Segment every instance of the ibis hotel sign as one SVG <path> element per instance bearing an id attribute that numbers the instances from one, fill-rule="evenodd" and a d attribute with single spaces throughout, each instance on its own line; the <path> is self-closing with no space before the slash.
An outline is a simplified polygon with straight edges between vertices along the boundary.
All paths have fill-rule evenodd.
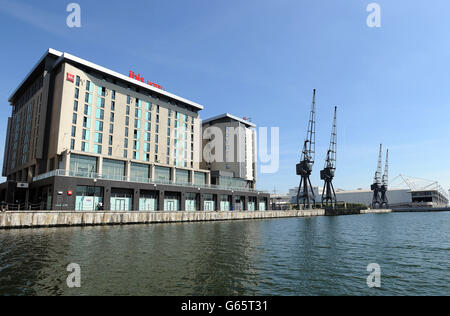
<path id="1" fill-rule="evenodd" d="M 143 83 L 147 83 L 147 84 L 162 90 L 164 90 L 165 89 L 161 86 L 155 83 L 149 81 L 145 81 L 144 77 L 140 77 L 142 76 L 139 74 L 136 75 L 134 71 L 130 70 L 129 75 L 129 77 L 134 79 Z"/>

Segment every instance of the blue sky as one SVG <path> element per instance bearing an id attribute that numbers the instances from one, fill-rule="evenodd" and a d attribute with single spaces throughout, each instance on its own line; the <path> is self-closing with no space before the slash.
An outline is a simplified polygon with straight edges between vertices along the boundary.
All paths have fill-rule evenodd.
<path id="1" fill-rule="evenodd" d="M 251 118 L 258 126 L 280 127 L 280 170 L 275 174 L 259 176 L 259 189 L 284 191 L 299 184 L 295 172 L 306 130 L 313 87 L 317 89 L 317 146 L 316 163 L 312 178 L 313 184 L 320 185 L 319 171 L 323 166 L 330 135 L 333 107 L 338 105 L 338 159 L 335 186 L 343 189 L 368 188 L 376 168 L 379 142 L 390 148 L 390 174 L 392 178 L 400 173 L 439 181 L 446 188 L 450 188 L 450 169 L 448 165 L 450 153 L 450 42 L 448 37 L 450 2 L 446 0 L 420 1 L 377 1 L 382 11 L 381 28 L 368 28 L 366 6 L 373 1 L 353 0 L 308 1 L 304 0 L 231 0 L 223 1 L 201 0 L 151 1 L 77 1 L 81 6 L 82 27 L 69 29 L 66 25 L 66 7 L 69 1 L 46 1 L 0 0 L 1 69 L 0 82 L 0 163 L 3 158 L 6 121 L 10 113 L 8 97 L 48 47 L 67 52 L 125 74 L 132 68 L 148 79 L 164 86 L 167 90 L 206 106 L 200 115 L 205 118 L 226 112 Z"/>

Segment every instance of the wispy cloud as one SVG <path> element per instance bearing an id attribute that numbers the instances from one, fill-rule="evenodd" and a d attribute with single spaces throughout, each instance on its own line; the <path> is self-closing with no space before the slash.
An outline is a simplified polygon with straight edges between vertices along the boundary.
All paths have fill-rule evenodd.
<path id="1" fill-rule="evenodd" d="M 0 11 L 23 22 L 27 23 L 35 27 L 47 32 L 60 36 L 65 36 L 68 34 L 63 32 L 62 26 L 65 25 L 64 6 L 61 6 L 61 14 L 59 15 L 53 14 L 49 12 L 39 9 L 38 2 L 36 2 L 36 5 L 26 4 L 22 3 L 18 1 L 0 0 Z"/>

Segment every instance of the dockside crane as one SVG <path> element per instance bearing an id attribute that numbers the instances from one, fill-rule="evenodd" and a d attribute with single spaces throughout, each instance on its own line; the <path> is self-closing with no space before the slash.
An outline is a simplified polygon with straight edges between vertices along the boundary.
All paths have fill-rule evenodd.
<path id="1" fill-rule="evenodd" d="M 372 208 L 376 209 L 380 207 L 381 205 L 381 195 L 380 197 L 381 189 L 381 182 L 382 162 L 382 144 L 380 144 L 380 148 L 378 162 L 377 170 L 374 177 L 374 182 L 371 186 L 371 190 L 373 191 Z"/>
<path id="2" fill-rule="evenodd" d="M 311 201 L 310 197 L 312 196 L 312 199 L 315 203 L 315 195 L 312 187 L 310 178 L 312 171 L 314 163 L 315 155 L 315 115 L 316 95 L 316 91 L 314 88 L 313 93 L 313 97 L 307 134 L 304 144 L 302 152 L 301 159 L 300 163 L 296 165 L 296 173 L 301 177 L 297 197 L 297 205 L 300 210 L 300 201 L 302 200 L 305 208 L 311 208 Z"/>
<path id="3" fill-rule="evenodd" d="M 334 118 L 331 135 L 330 144 L 327 154 L 326 158 L 325 167 L 320 173 L 321 180 L 324 180 L 324 185 L 322 195 L 322 207 L 330 207 L 335 208 L 337 202 L 335 190 L 332 182 L 335 175 L 336 167 L 337 136 L 337 107 L 335 107 Z"/>
<path id="4" fill-rule="evenodd" d="M 380 189 L 381 199 L 381 207 L 386 209 L 389 208 L 389 204 L 387 195 L 388 187 L 388 180 L 389 154 L 389 150 L 387 150 L 386 155 L 385 169 L 384 172 L 382 179 L 382 184 Z"/>

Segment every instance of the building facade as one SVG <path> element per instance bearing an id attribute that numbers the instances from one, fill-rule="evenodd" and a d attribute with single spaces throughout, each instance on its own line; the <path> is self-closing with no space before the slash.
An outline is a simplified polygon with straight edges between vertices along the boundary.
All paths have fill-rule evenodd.
<path id="1" fill-rule="evenodd" d="M 268 195 L 256 191 L 254 186 L 221 186 L 211 182 L 211 170 L 202 168 L 202 126 L 199 113 L 204 106 L 165 91 L 159 86 L 148 82 L 131 71 L 128 77 L 72 55 L 49 49 L 9 99 L 12 109 L 12 116 L 8 120 L 6 144 L 2 175 L 7 178 L 7 182 L 2 185 L 0 199 L 14 205 L 20 205 L 24 208 L 74 210 L 95 210 L 99 208 L 110 210 L 139 210 L 143 211 L 164 210 L 203 210 L 268 209 Z"/>

